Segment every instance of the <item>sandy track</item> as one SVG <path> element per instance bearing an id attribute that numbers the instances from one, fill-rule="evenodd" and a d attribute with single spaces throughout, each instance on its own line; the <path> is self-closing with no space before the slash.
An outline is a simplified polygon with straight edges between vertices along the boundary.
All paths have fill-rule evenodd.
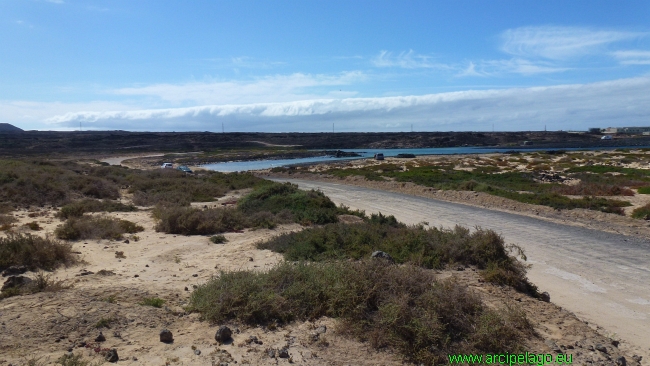
<path id="1" fill-rule="evenodd" d="M 603 327 L 602 333 L 621 338 L 625 347 L 641 355 L 647 360 L 650 341 L 650 242 L 644 239 L 544 221 L 535 218 L 459 204 L 396 193 L 340 184 L 286 179 L 276 179 L 294 183 L 305 189 L 320 189 L 336 203 L 364 210 L 368 213 L 379 212 L 394 215 L 401 221 L 412 224 L 427 221 L 432 226 L 450 227 L 457 224 L 470 227 L 478 226 L 493 229 L 503 235 L 507 243 L 517 243 L 525 249 L 529 262 L 534 265 L 529 272 L 529 278 L 544 291 L 548 291 L 553 302 L 575 313 L 582 319 Z"/>

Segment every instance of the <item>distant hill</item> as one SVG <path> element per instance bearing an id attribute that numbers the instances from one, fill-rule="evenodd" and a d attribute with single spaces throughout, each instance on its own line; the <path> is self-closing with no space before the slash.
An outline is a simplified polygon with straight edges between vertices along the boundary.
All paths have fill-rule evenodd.
<path id="1" fill-rule="evenodd" d="M 10 124 L 6 123 L 0 123 L 0 132 L 23 132 L 23 130 Z"/>

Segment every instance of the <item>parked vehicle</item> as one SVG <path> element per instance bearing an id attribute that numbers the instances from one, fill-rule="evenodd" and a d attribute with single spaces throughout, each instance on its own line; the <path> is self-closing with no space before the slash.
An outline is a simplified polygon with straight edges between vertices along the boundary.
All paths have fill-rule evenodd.
<path id="1" fill-rule="evenodd" d="M 375 154 L 374 155 L 374 159 L 377 160 L 384 160 L 384 154 L 382 153 L 377 153 Z"/>
<path id="2" fill-rule="evenodd" d="M 173 169 L 173 164 L 171 163 L 163 163 L 161 167 L 163 169 Z"/>
<path id="3" fill-rule="evenodd" d="M 177 166 L 177 170 L 179 170 L 186 173 L 193 173 L 192 170 L 187 167 L 187 166 L 182 165 L 178 167 Z"/>
<path id="4" fill-rule="evenodd" d="M 602 135 L 601 140 L 611 140 L 613 139 L 611 135 L 605 135 L 607 136 L 603 136 Z"/>

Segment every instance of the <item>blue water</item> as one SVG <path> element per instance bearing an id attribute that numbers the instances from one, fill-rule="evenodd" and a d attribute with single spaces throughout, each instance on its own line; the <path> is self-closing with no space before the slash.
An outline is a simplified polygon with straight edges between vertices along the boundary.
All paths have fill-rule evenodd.
<path id="1" fill-rule="evenodd" d="M 359 153 L 361 157 L 338 158 L 330 157 L 315 157 L 292 159 L 226 162 L 222 163 L 208 164 L 202 167 L 215 171 L 226 172 L 244 171 L 265 169 L 299 164 L 349 160 L 373 157 L 375 153 L 383 153 L 385 157 L 395 156 L 399 154 L 413 154 L 417 156 L 426 155 L 478 154 L 494 153 L 512 151 L 512 149 L 504 148 L 488 148 L 466 147 L 453 147 L 449 148 L 426 148 L 404 149 L 341 149 L 342 151 Z M 561 150 L 573 151 L 578 150 L 610 150 L 623 147 L 595 147 L 593 148 L 546 148 L 518 149 L 515 151 L 524 152 L 538 151 Z M 638 146 L 630 148 L 640 148 Z"/>

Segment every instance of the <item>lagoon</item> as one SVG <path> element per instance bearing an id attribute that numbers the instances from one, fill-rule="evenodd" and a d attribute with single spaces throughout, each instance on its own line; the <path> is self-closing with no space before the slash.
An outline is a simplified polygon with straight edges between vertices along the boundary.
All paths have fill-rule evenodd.
<path id="1" fill-rule="evenodd" d="M 340 158 L 324 156 L 292 159 L 265 160 L 247 161 L 238 161 L 208 164 L 202 166 L 207 169 L 222 172 L 228 172 L 258 170 L 285 166 L 348 160 L 360 159 L 373 157 L 377 153 L 383 153 L 385 157 L 393 157 L 399 154 L 413 154 L 417 156 L 428 155 L 478 154 L 497 153 L 501 153 L 514 150 L 511 148 L 493 148 L 471 147 L 451 147 L 449 148 L 415 148 L 393 149 L 341 149 L 341 151 L 358 153 L 361 157 L 348 157 Z M 526 152 L 560 150 L 572 151 L 581 150 L 610 150 L 618 148 L 641 148 L 638 146 L 633 147 L 603 147 L 581 148 L 535 148 L 525 149 L 517 148 L 516 151 L 521 152 Z"/>

